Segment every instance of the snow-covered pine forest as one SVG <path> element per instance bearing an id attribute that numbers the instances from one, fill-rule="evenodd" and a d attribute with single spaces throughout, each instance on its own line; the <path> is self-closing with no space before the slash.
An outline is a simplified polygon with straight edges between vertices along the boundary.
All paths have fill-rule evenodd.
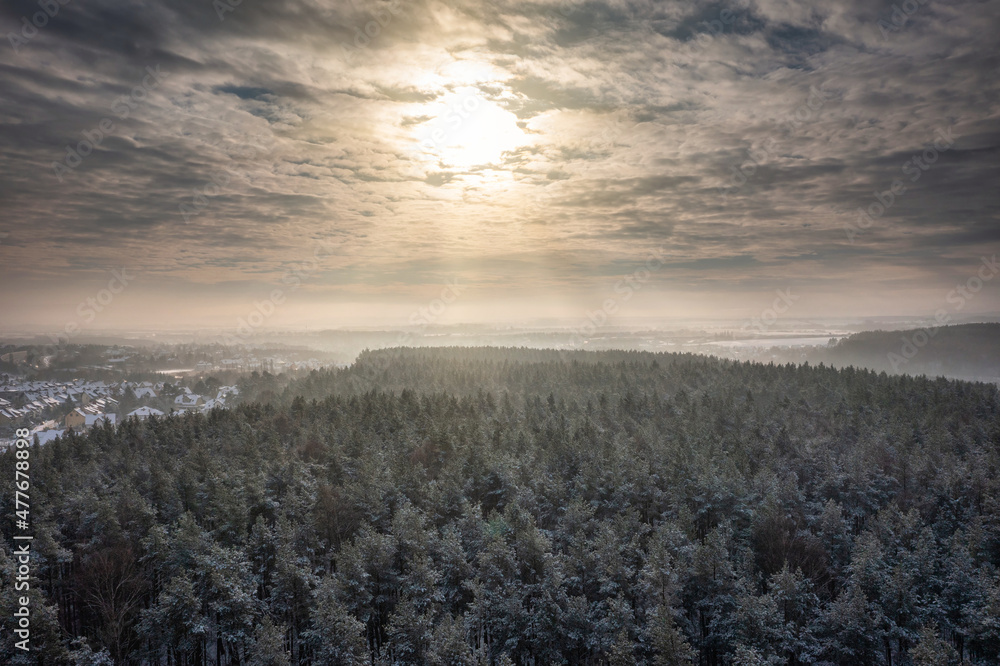
<path id="1" fill-rule="evenodd" d="M 260 399 L 231 410 L 121 423 L 31 449 L 34 578 L 31 659 L 12 647 L 13 561 L 9 545 L 0 554 L 0 662 L 5 664 L 336 665 L 649 665 L 750 666 L 760 664 L 929 665 L 1000 663 L 1000 404 L 996 386 L 826 368 L 743 364 L 687 355 L 616 352 L 594 353 L 481 348 L 365 352 L 351 368 L 316 372 L 295 382 L 257 375 L 243 388 Z M 14 453 L 0 455 L 0 475 L 14 478 Z M 5 517 L 14 514 L 13 498 L 0 496 Z M 11 543 L 11 523 L 3 520 L 4 544 Z"/>

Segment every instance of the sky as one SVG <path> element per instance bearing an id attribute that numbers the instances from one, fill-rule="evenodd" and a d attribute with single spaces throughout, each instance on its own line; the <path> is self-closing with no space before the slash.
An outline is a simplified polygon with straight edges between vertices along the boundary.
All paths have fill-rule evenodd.
<path id="1" fill-rule="evenodd" d="M 784 294 L 785 317 L 983 315 L 1000 313 L 1000 284 L 990 259 L 1000 250 L 999 1 L 738 0 L 711 4 L 640 1 L 232 0 L 8 0 L 0 13 L 0 270 L 0 330 L 231 327 L 254 312 L 261 327 L 391 326 L 415 323 L 575 321 L 601 310 L 608 325 L 633 318 L 749 318 L 767 310 Z"/>

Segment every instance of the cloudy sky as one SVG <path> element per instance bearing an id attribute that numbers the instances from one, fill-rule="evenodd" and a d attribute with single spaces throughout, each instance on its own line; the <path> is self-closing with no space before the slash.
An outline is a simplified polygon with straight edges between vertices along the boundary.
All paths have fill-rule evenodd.
<path id="1" fill-rule="evenodd" d="M 441 321 L 527 321 L 540 317 L 575 318 L 615 298 L 620 316 L 749 318 L 771 305 L 776 290 L 792 290 L 797 316 L 929 315 L 950 305 L 947 292 L 973 277 L 1000 246 L 999 1 L 831 0 L 822 3 L 752 0 L 706 4 L 642 1 L 304 0 L 50 0 L 51 4 L 8 0 L 0 13 L 0 261 L 0 309 L 4 328 L 58 327 L 77 320 L 84 328 L 228 326 L 278 290 L 281 298 L 267 326 L 401 324 L 453 283 L 461 289 Z M 91 320 L 81 320 L 78 304 L 101 293 L 124 266 L 128 285 Z M 999 278 L 967 298 L 962 314 L 1000 311 Z"/>

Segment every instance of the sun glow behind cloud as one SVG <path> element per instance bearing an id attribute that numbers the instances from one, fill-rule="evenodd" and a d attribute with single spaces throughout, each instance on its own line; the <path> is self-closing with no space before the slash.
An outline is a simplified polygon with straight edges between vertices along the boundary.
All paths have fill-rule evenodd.
<path id="1" fill-rule="evenodd" d="M 485 96 L 478 87 L 466 86 L 446 93 L 432 102 L 420 105 L 416 115 L 418 120 L 414 132 L 422 158 L 434 161 L 440 168 L 461 170 L 501 165 L 504 154 L 528 143 L 530 138 L 518 127 L 516 116 Z"/>

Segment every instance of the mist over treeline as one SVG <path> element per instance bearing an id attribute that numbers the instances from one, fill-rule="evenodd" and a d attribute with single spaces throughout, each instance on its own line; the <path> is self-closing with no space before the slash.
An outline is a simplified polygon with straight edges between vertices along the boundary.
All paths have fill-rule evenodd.
<path id="1" fill-rule="evenodd" d="M 888 331 L 884 330 L 861 331 L 839 339 L 829 346 L 779 353 L 776 357 L 830 364 L 840 367 L 851 366 L 870 369 L 880 372 L 1000 381 L 1000 323 L 978 323 Z"/>
<path id="2" fill-rule="evenodd" d="M 316 358 L 317 364 L 347 366 L 366 350 L 402 347 L 439 348 L 445 341 L 449 347 L 508 347 L 532 349 L 561 349 L 564 356 L 580 349 L 582 339 L 588 350 L 613 351 L 617 350 L 689 352 L 743 360 L 865 368 L 880 372 L 1000 382 L 1000 322 L 867 330 L 846 334 L 836 322 L 824 328 L 815 322 L 793 321 L 773 330 L 749 334 L 716 322 L 703 322 L 690 328 L 627 326 L 604 326 L 585 338 L 569 329 L 548 327 L 500 329 L 475 325 L 429 327 L 420 331 L 382 330 L 337 330 L 261 332 L 236 346 L 221 344 L 217 335 L 162 333 L 155 338 L 124 334 L 55 345 L 38 338 L 0 341 L 0 372 L 43 380 L 82 376 L 103 380 L 156 378 L 156 373 L 179 368 L 190 375 L 208 376 L 230 371 L 241 375 L 269 369 L 272 374 L 287 372 L 280 361 L 299 362 Z M 24 363 L 11 363 L 8 353 L 25 351 Z M 211 369 L 196 372 L 198 363 L 207 364 Z M 848 328 L 875 325 L 866 322 L 851 324 Z M 278 358 L 277 369 L 265 366 Z M 124 357 L 108 365 L 110 356 Z M 230 359 L 230 366 L 221 367 L 223 359 Z"/>

